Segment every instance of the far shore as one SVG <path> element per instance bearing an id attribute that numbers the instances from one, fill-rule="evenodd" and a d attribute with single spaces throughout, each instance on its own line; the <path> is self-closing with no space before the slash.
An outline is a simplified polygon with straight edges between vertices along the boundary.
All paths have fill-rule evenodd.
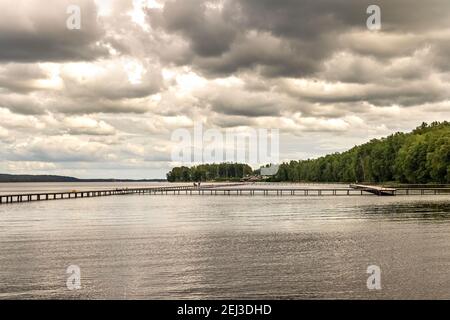
<path id="1" fill-rule="evenodd" d="M 167 179 L 102 179 L 82 179 L 71 177 L 51 175 L 22 175 L 0 174 L 0 183 L 69 183 L 155 183 L 153 182 L 187 184 L 199 183 L 194 181 L 182 181 L 168 182 Z M 298 181 L 294 182 L 290 181 L 270 181 L 266 180 L 250 181 L 241 181 L 236 179 L 222 180 L 217 180 L 201 181 L 201 183 L 240 183 L 247 184 L 261 183 L 274 184 L 313 184 L 317 185 L 332 184 L 337 184 L 348 185 L 356 182 L 325 182 L 303 181 Z M 388 181 L 384 182 L 357 182 L 358 184 L 383 186 L 397 188 L 406 187 L 450 187 L 449 184 L 430 183 L 424 184 L 410 184 L 393 181 Z"/>

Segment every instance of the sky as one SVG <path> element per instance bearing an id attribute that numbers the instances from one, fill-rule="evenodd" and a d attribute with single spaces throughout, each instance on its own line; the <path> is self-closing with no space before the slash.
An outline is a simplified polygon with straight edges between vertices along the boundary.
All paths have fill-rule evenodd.
<path id="1" fill-rule="evenodd" d="M 177 162 L 173 161 L 172 151 L 177 142 L 171 137 L 180 127 L 191 131 L 198 122 L 206 129 L 241 131 L 248 129 L 278 129 L 280 133 L 280 160 L 304 159 L 347 150 L 355 145 L 399 131 L 409 131 L 423 122 L 450 120 L 450 0 L 276 0 L 133 0 L 0 0 L 0 173 L 23 174 L 57 174 L 88 178 L 162 178 Z M 367 27 L 367 9 L 373 3 L 381 8 L 381 29 L 374 30 Z M 66 23 L 73 13 L 66 10 L 71 4 L 80 7 L 80 29 L 69 29 Z"/>

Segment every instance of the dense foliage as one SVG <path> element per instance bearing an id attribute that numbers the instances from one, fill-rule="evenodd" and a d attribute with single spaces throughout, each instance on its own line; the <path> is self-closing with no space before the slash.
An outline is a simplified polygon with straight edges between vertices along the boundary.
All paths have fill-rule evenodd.
<path id="1" fill-rule="evenodd" d="M 170 182 L 178 182 L 201 181 L 209 181 L 216 180 L 214 181 L 227 180 L 238 180 L 252 173 L 252 168 L 246 164 L 232 163 L 222 163 L 220 164 L 207 164 L 195 166 L 190 168 L 186 167 L 177 167 L 172 169 L 167 175 L 167 180 Z"/>
<path id="2" fill-rule="evenodd" d="M 365 144 L 355 147 L 348 151 L 329 155 L 313 160 L 293 161 L 282 164 L 276 176 L 271 180 L 280 181 L 341 182 L 380 182 L 395 181 L 405 183 L 450 183 L 450 122 L 434 122 L 430 125 L 424 123 L 410 133 L 397 133 L 385 138 L 372 140 Z"/>
<path id="3" fill-rule="evenodd" d="M 332 154 L 316 159 L 293 161 L 281 164 L 277 174 L 270 181 L 313 182 L 395 182 L 420 184 L 427 183 L 450 183 L 450 122 L 434 122 L 429 125 L 424 123 L 410 133 L 397 133 L 381 139 L 374 139 L 367 143 L 353 148 L 345 152 Z M 249 165 L 241 164 L 223 163 L 201 165 L 190 168 L 186 167 L 177 167 L 167 174 L 168 181 L 173 182 L 219 180 L 237 180 L 253 172 Z M 257 169 L 253 174 L 260 174 Z"/>

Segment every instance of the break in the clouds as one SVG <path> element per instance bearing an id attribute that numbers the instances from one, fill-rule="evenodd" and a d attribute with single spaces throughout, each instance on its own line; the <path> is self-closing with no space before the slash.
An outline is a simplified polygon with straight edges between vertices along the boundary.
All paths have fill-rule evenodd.
<path id="1" fill-rule="evenodd" d="M 242 130 L 248 128 L 281 129 L 281 159 L 294 159 L 312 157 L 349 148 L 355 144 L 399 130 L 411 129 L 423 121 L 448 120 L 450 113 L 450 19 L 450 2 L 446 0 L 313 0 L 211 0 L 207 1 L 193 0 L 0 0 L 0 171 L 12 173 L 46 173 L 75 175 L 82 177 L 162 177 L 170 169 L 171 133 L 178 128 L 191 128 L 199 121 L 207 128 Z M 372 32 L 366 28 L 367 6 L 377 4 L 382 10 L 382 29 Z M 81 10 L 81 30 L 69 30 L 66 26 L 68 5 L 78 5 Z"/>

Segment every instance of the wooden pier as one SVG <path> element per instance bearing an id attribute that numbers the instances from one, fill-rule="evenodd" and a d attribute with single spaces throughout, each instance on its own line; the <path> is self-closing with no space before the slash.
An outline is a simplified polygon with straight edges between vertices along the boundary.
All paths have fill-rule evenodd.
<path id="1" fill-rule="evenodd" d="M 250 196 L 260 195 L 267 196 L 346 196 L 369 195 L 373 194 L 364 190 L 357 190 L 349 188 L 274 188 L 252 187 L 228 188 L 219 187 L 215 188 L 202 188 L 185 191 L 185 194 L 194 195 L 216 195 L 239 196 L 245 195 Z"/>
<path id="2" fill-rule="evenodd" d="M 396 188 L 395 196 L 396 195 L 445 195 L 450 196 L 450 188 L 441 188 L 443 187 L 435 188 L 426 188 L 422 187 L 418 188 L 413 188 L 399 187 L 401 188 Z"/>
<path id="3" fill-rule="evenodd" d="M 176 187 L 150 188 L 121 188 L 106 190 L 78 191 L 62 192 L 40 193 L 10 194 L 12 195 L 0 195 L 0 204 L 9 203 L 15 203 L 36 201 L 69 199 L 84 198 L 108 196 L 134 194 L 146 194 L 166 191 L 167 192 L 172 190 L 177 191 L 187 190 L 193 187 L 181 186 Z"/>
<path id="4" fill-rule="evenodd" d="M 63 192 L 28 193 L 16 194 L 0 195 L 0 204 L 15 203 L 38 201 L 59 200 L 68 199 L 87 198 L 119 195 L 142 194 L 140 195 L 149 194 L 168 194 L 172 192 L 175 194 L 180 194 L 184 191 L 187 193 L 193 190 L 198 190 L 201 188 L 191 185 L 186 185 L 182 186 L 166 186 L 142 188 L 120 188 L 104 190 L 67 191 Z M 207 190 L 210 188 L 217 187 L 216 185 L 206 185 L 201 187 L 202 190 Z M 219 185 L 225 187 L 231 187 L 239 184 L 225 184 Z"/>
<path id="5" fill-rule="evenodd" d="M 244 195 L 251 196 L 259 195 L 268 196 L 372 196 L 421 195 L 445 195 L 450 196 L 450 188 L 388 188 L 377 186 L 355 185 L 351 185 L 347 188 L 316 188 L 294 187 L 289 186 L 283 187 L 269 184 L 265 185 L 238 183 L 231 183 L 229 184 L 209 184 L 198 186 L 189 185 L 169 186 L 138 188 L 120 188 L 105 190 L 93 190 L 62 192 L 28 193 L 18 194 L 0 195 L 0 204 L 21 203 L 25 202 L 55 200 L 87 198 L 120 195 L 129 195 L 133 194 L 144 195 L 215 195 L 240 196 Z"/>
<path id="6" fill-rule="evenodd" d="M 357 184 L 351 184 L 350 187 L 351 188 L 359 190 L 363 190 L 370 193 L 375 194 L 379 196 L 392 196 L 396 195 L 396 189 L 394 188 L 388 188 L 380 186 L 363 185 Z"/>

